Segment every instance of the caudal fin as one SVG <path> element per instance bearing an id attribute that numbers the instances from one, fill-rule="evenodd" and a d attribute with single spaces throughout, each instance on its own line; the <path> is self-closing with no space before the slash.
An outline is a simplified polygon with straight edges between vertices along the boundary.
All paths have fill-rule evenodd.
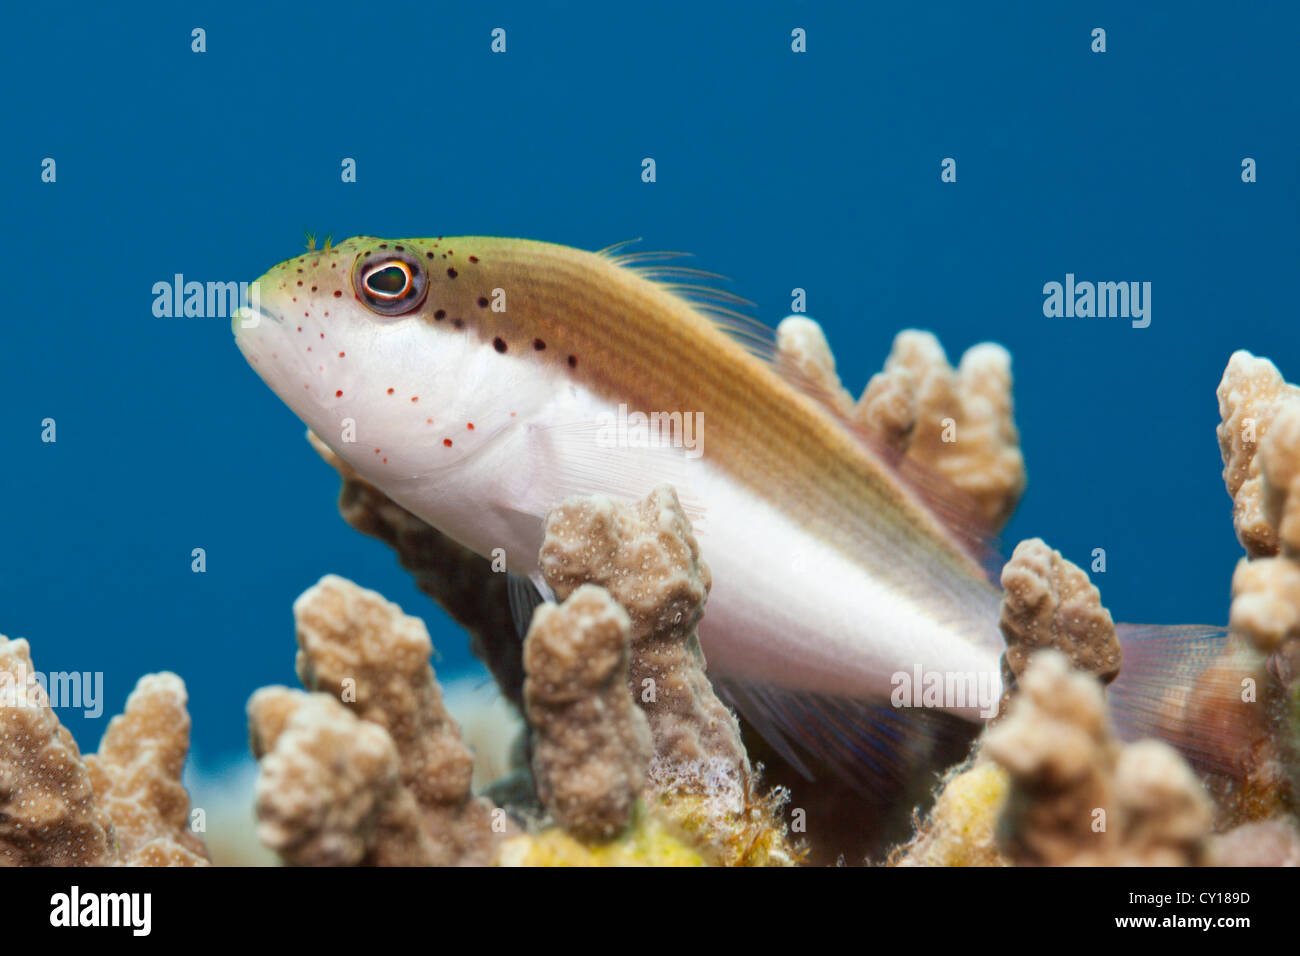
<path id="1" fill-rule="evenodd" d="M 1200 772 L 1240 779 L 1247 771 L 1252 753 L 1269 734 L 1268 695 L 1260 682 L 1267 679 L 1260 656 L 1249 646 L 1231 637 L 1223 627 L 1116 625 L 1123 652 L 1120 674 L 1107 691 L 1112 722 L 1120 737 L 1129 741 L 1151 736 L 1171 744 Z"/>
<path id="2" fill-rule="evenodd" d="M 1218 627 L 1116 625 L 1124 656 L 1118 678 L 1106 689 L 1114 732 L 1126 742 L 1152 737 L 1170 743 L 1198 772 L 1237 782 L 1248 776 L 1271 729 L 1269 677 L 1257 652 Z M 810 781 L 833 775 L 871 803 L 886 803 L 908 791 L 918 780 L 932 785 L 934 772 L 963 759 L 980 726 L 938 709 L 895 709 L 888 700 L 838 698 L 715 677 L 715 688 L 793 769 Z"/>

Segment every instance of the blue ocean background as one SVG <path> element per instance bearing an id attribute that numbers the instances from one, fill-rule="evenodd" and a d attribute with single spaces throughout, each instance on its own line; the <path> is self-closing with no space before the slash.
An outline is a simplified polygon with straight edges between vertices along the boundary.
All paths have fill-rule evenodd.
<path id="1" fill-rule="evenodd" d="M 1215 389 L 1231 351 L 1247 347 L 1300 381 L 1295 285 L 1300 161 L 1295 4 L 1095 3 L 344 4 L 330 1 L 237 8 L 230 3 L 13 6 L 4 33 L 4 302 L 0 386 L 0 634 L 30 639 L 38 669 L 105 673 L 103 717 L 60 712 L 84 749 L 92 749 L 141 673 L 170 668 L 188 683 L 196 759 L 211 765 L 246 752 L 245 701 L 265 683 L 295 683 L 292 599 L 329 571 L 375 589 L 429 621 L 442 677 L 478 672 L 461 633 L 413 585 L 386 547 L 349 529 L 335 511 L 338 480 L 303 441 L 304 426 L 257 380 L 232 343 L 228 318 L 155 318 L 155 282 L 249 280 L 304 248 L 304 236 L 483 234 L 539 238 L 591 249 L 639 236 L 644 249 L 689 250 L 772 326 L 788 313 L 796 286 L 831 338 L 845 383 L 858 393 L 904 327 L 934 330 L 955 361 L 970 344 L 993 339 L 1010 349 L 1029 488 L 1003 542 L 1039 535 L 1084 567 L 1104 547 L 1108 570 L 1093 576 L 1116 620 L 1224 623 L 1237 547 L 1220 472 Z M 1152 282 L 1152 322 L 1044 318 L 1042 286 L 1065 278 Z M 342 158 L 357 159 L 358 182 L 340 182 Z M 1107 30 L 1107 53 L 1090 52 L 1092 28 Z M 1242 158 L 1257 160 L 1258 183 L 1241 182 Z M 957 183 L 939 181 L 943 158 L 957 160 Z M 507 30 L 507 53 L 489 51 L 494 27 Z M 192 28 L 206 29 L 207 53 L 191 53 Z M 793 28 L 807 30 L 807 53 L 791 52 Z M 57 160 L 57 183 L 41 182 L 43 158 Z M 656 159 L 657 182 L 641 182 L 642 158 Z M 206 549 L 206 573 L 191 572 L 192 549 Z M 43 419 L 57 421 L 57 443 L 41 442 Z"/>

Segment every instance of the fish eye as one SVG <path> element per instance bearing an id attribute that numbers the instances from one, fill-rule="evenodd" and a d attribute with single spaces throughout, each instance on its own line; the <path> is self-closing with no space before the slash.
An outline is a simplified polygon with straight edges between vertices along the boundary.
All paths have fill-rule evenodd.
<path id="1" fill-rule="evenodd" d="M 384 250 L 359 257 L 355 266 L 353 283 L 359 297 L 371 310 L 384 315 L 402 315 L 416 310 L 423 304 L 428 284 L 423 265 L 416 258 Z"/>
<path id="2" fill-rule="evenodd" d="M 367 290 L 377 298 L 390 300 L 400 298 L 407 292 L 412 281 L 409 269 L 404 262 L 376 265 L 367 272 L 363 280 Z"/>

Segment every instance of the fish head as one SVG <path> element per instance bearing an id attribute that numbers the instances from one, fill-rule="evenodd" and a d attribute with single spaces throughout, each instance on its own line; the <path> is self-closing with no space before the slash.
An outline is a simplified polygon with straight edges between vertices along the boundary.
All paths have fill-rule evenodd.
<path id="1" fill-rule="evenodd" d="M 278 264 L 249 287 L 249 305 L 236 313 L 231 324 L 238 347 L 259 376 L 323 441 L 364 476 L 378 483 L 424 475 L 465 461 L 511 423 L 510 377 L 484 375 L 482 355 L 493 351 L 471 327 L 487 308 L 491 290 L 484 288 L 485 276 L 473 274 L 478 258 L 459 240 L 452 249 L 441 239 L 392 240 L 360 236 L 323 250 L 313 250 Z"/>

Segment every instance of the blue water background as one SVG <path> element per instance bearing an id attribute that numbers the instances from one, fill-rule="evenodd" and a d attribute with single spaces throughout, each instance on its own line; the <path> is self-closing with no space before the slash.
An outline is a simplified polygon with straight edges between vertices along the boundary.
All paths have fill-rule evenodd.
<path id="1" fill-rule="evenodd" d="M 334 511 L 338 481 L 302 440 L 303 427 L 245 367 L 223 318 L 155 318 L 152 286 L 178 273 L 197 281 L 250 280 L 302 248 L 304 229 L 335 236 L 488 234 L 540 238 L 592 249 L 640 235 L 646 249 L 688 249 L 775 325 L 798 286 L 831 338 L 845 382 L 858 392 L 904 326 L 933 329 L 954 359 L 976 341 L 997 340 L 1012 351 L 1029 489 L 1003 540 L 1040 535 L 1081 565 L 1105 547 L 1108 571 L 1095 577 L 1117 621 L 1225 622 L 1235 544 L 1216 442 L 1216 387 L 1230 352 L 1248 347 L 1300 381 L 1295 283 L 1300 162 L 1295 4 L 1100 3 L 356 4 L 320 2 L 238 9 L 232 3 L 16 6 L 7 11 L 0 70 L 4 78 L 4 291 L 0 357 L 0 633 L 31 640 L 39 669 L 105 673 L 105 717 L 61 716 L 89 749 L 142 672 L 171 668 L 189 684 L 196 754 L 210 762 L 245 751 L 244 701 L 261 684 L 294 683 L 291 600 L 327 571 L 347 575 L 428 619 L 445 676 L 473 668 L 463 636 L 414 587 L 386 547 L 349 529 Z M 1070 272 L 1082 279 L 1151 281 L 1153 323 L 1043 317 L 1041 286 Z M 357 158 L 359 182 L 340 182 L 341 158 Z M 507 54 L 489 52 L 492 28 L 507 29 Z M 191 28 L 206 28 L 208 53 L 191 53 Z M 939 182 L 944 157 L 957 159 L 957 184 Z M 791 53 L 792 28 L 807 29 L 808 53 Z M 1107 53 L 1090 52 L 1092 28 L 1107 29 Z M 57 159 L 57 183 L 40 182 L 42 158 Z M 1258 183 L 1240 181 L 1243 157 L 1258 161 Z M 640 181 L 642 157 L 657 160 L 657 183 Z M 57 420 L 57 444 L 39 440 L 44 418 Z M 194 547 L 206 548 L 207 573 L 190 572 Z"/>

